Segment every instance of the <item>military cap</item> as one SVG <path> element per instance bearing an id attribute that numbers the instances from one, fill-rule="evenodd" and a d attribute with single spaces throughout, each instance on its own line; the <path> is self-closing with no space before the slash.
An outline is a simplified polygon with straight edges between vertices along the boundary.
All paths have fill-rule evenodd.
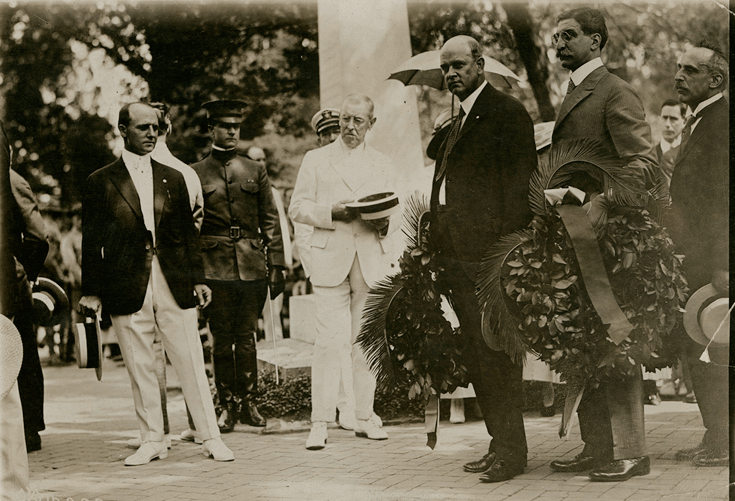
<path id="1" fill-rule="evenodd" d="M 314 131 L 318 135 L 328 128 L 335 127 L 339 127 L 339 120 L 340 112 L 338 109 L 326 108 L 316 113 L 311 120 L 311 126 Z"/>
<path id="2" fill-rule="evenodd" d="M 211 121 L 220 121 L 218 122 L 237 124 L 242 123 L 243 119 L 243 108 L 248 105 L 244 101 L 224 99 L 225 100 L 215 100 L 207 102 L 202 105 L 202 108 L 206 109 L 208 113 L 208 119 Z"/>

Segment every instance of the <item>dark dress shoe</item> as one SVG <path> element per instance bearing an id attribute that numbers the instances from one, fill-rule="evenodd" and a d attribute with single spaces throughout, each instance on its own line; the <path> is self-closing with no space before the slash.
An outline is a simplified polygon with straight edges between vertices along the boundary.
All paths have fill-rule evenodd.
<path id="1" fill-rule="evenodd" d="M 650 473 L 650 460 L 648 456 L 644 456 L 638 458 L 613 460 L 606 465 L 590 472 L 589 477 L 592 481 L 624 481 L 634 476 L 642 475 L 646 475 Z"/>
<path id="2" fill-rule="evenodd" d="M 721 450 L 706 450 L 696 455 L 693 459 L 693 463 L 695 466 L 706 467 L 725 467 L 729 466 L 729 455 L 727 449 L 723 449 Z"/>
<path id="3" fill-rule="evenodd" d="M 235 427 L 237 420 L 237 414 L 235 411 L 234 405 L 227 405 L 223 410 L 217 422 L 219 429 L 221 433 L 228 433 L 232 432 Z"/>
<path id="4" fill-rule="evenodd" d="M 592 469 L 603 464 L 596 456 L 589 456 L 583 453 L 581 453 L 569 460 L 555 460 L 550 463 L 550 467 L 553 471 L 560 472 L 581 472 Z"/>
<path id="5" fill-rule="evenodd" d="M 510 465 L 504 460 L 500 459 L 496 459 L 487 471 L 480 476 L 480 481 L 486 483 L 499 482 L 509 480 L 516 476 L 524 472 L 523 466 L 517 465 Z"/>
<path id="6" fill-rule="evenodd" d="M 678 451 L 675 456 L 675 460 L 680 461 L 692 460 L 697 456 L 705 452 L 708 452 L 708 449 L 703 442 L 692 448 L 683 449 Z"/>
<path id="7" fill-rule="evenodd" d="M 41 438 L 38 432 L 30 432 L 25 435 L 26 450 L 28 454 L 29 453 L 40 450 L 42 449 Z"/>
<path id="8" fill-rule="evenodd" d="M 472 473 L 482 473 L 488 470 L 492 465 L 496 457 L 495 453 L 486 453 L 480 460 L 466 463 L 463 467 L 464 471 Z"/>
<path id="9" fill-rule="evenodd" d="M 256 407 L 255 404 L 250 401 L 242 401 L 242 408 L 240 412 L 240 419 L 241 423 L 257 427 L 265 427 L 267 423 L 265 418 L 262 417 Z"/>

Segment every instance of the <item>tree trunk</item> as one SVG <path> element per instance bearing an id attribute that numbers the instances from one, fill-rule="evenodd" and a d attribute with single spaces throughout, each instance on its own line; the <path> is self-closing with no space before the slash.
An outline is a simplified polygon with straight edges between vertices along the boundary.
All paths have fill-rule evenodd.
<path id="1" fill-rule="evenodd" d="M 511 1 L 501 2 L 507 16 L 508 25 L 513 32 L 518 50 L 527 72 L 529 83 L 533 90 L 534 96 L 537 102 L 541 119 L 545 122 L 555 120 L 555 111 L 551 103 L 546 83 L 548 78 L 548 59 L 543 45 L 536 35 L 536 30 L 527 3 L 518 3 Z"/>

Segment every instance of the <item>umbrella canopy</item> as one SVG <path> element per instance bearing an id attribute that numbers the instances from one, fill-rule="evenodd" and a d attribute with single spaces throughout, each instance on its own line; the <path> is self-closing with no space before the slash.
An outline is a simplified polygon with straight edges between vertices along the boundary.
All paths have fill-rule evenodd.
<path id="1" fill-rule="evenodd" d="M 445 90 L 446 86 L 440 66 L 440 50 L 425 52 L 412 57 L 395 70 L 388 78 L 400 81 L 405 85 L 426 85 L 441 90 Z M 512 71 L 500 62 L 483 54 L 485 65 L 484 69 L 487 81 L 496 87 L 505 88 L 511 88 L 513 80 L 520 81 L 519 77 Z"/>

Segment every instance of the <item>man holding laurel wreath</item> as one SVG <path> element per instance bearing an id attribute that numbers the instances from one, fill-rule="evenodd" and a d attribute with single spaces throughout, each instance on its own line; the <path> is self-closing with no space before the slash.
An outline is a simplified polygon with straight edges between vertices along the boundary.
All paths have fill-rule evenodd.
<path id="1" fill-rule="evenodd" d="M 463 359 L 488 431 L 492 437 L 487 454 L 482 459 L 464 465 L 465 471 L 484 474 L 479 478 L 484 482 L 504 481 L 522 473 L 526 465 L 527 447 L 522 412 L 522 366 L 516 363 L 498 346 L 488 346 L 482 332 L 480 308 L 475 292 L 475 281 L 483 256 L 502 236 L 525 227 L 532 220 L 527 198 L 529 179 L 537 164 L 533 124 L 523 105 L 515 99 L 498 91 L 485 81 L 482 53 L 478 42 L 469 36 L 458 36 L 447 41 L 441 50 L 441 67 L 448 89 L 460 99 L 460 110 L 438 151 L 431 196 L 430 238 L 444 268 L 441 278 L 459 320 L 463 341 Z"/>
<path id="2" fill-rule="evenodd" d="M 605 20 L 599 11 L 588 8 L 579 8 L 562 13 L 557 20 L 557 30 L 552 39 L 562 66 L 572 72 L 567 93 L 558 114 L 552 138 L 552 146 L 562 140 L 589 138 L 598 140 L 607 151 L 613 152 L 625 163 L 627 169 L 636 170 L 644 180 L 647 187 L 652 185 L 658 168 L 649 125 L 645 120 L 643 104 L 629 84 L 608 72 L 599 56 L 608 38 Z M 635 475 L 649 474 L 650 462 L 646 454 L 643 400 L 642 373 L 635 377 L 602 384 L 597 388 L 585 388 L 578 410 L 581 435 L 585 445 L 581 453 L 572 459 L 551 461 L 551 470 L 565 472 L 581 472 L 591 469 L 590 478 L 594 481 L 623 481 Z M 578 185 L 573 182 L 574 187 L 582 189 L 589 195 L 600 190 L 597 186 Z"/>
<path id="3" fill-rule="evenodd" d="M 349 205 L 361 198 L 380 193 L 395 192 L 395 169 L 390 159 L 365 144 L 365 137 L 376 121 L 372 99 L 365 95 L 353 94 L 345 97 L 340 114 L 340 136 L 335 142 L 307 153 L 300 168 L 289 208 L 289 214 L 293 221 L 314 226 L 314 231 L 310 238 L 311 276 L 315 297 L 316 315 L 316 336 L 312 366 L 312 428 L 306 443 L 307 450 L 324 449 L 327 438 L 327 422 L 334 421 L 343 362 L 351 360 L 356 418 L 355 435 L 375 440 L 388 439 L 373 416 L 373 403 L 376 384 L 362 349 L 355 341 L 360 330 L 362 313 L 369 290 L 391 271 L 392 241 L 389 235 L 400 227 L 400 215 L 375 219 L 362 219 L 358 209 Z"/>

